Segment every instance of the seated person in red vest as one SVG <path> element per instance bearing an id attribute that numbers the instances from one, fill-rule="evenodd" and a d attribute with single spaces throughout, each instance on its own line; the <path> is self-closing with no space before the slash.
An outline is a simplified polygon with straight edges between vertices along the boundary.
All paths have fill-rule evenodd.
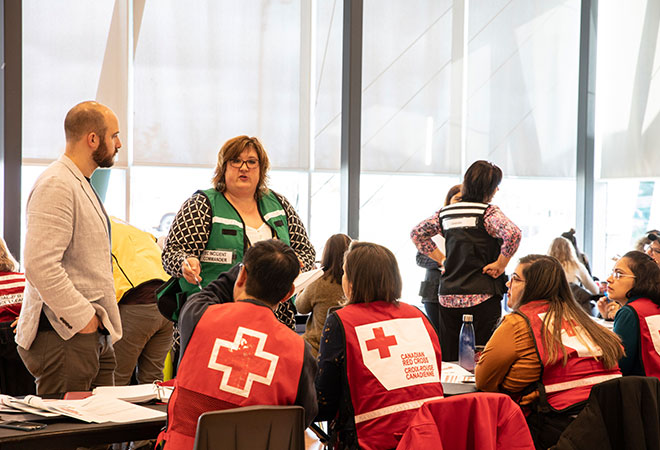
<path id="1" fill-rule="evenodd" d="M 660 300 L 660 269 L 654 260 L 648 255 L 638 251 L 630 251 L 617 261 L 609 278 L 607 290 L 608 298 L 599 300 L 598 305 L 603 316 L 610 306 L 607 301 L 614 301 L 621 305 L 614 318 L 613 331 L 621 337 L 626 354 L 620 359 L 619 364 L 623 375 L 632 375 L 660 377 Z"/>
<path id="2" fill-rule="evenodd" d="M 309 345 L 292 330 L 278 321 L 273 311 L 280 302 L 288 300 L 294 292 L 293 282 L 299 272 L 300 264 L 293 250 L 281 241 L 268 240 L 258 242 L 247 250 L 241 264 L 224 273 L 200 292 L 190 297 L 182 309 L 179 322 L 181 337 L 181 358 L 174 391 L 168 403 L 168 429 L 158 439 L 165 449 L 193 449 L 198 417 L 205 412 L 257 405 L 299 405 L 305 407 L 306 425 L 310 424 L 317 414 L 316 393 L 313 385 L 317 367 Z"/>
<path id="3" fill-rule="evenodd" d="M 394 449 L 414 414 L 425 401 L 442 398 L 444 392 L 440 381 L 441 351 L 436 331 L 423 313 L 413 306 L 397 301 L 401 296 L 402 282 L 396 259 L 390 250 L 377 244 L 353 241 L 345 255 L 342 286 L 349 303 L 341 309 L 330 314 L 326 321 L 320 344 L 319 357 L 319 373 L 316 384 L 319 401 L 319 420 L 330 420 L 332 439 L 338 449 Z"/>
<path id="4" fill-rule="evenodd" d="M 15 341 L 15 326 L 21 309 L 25 284 L 25 277 L 23 273 L 17 273 L 18 265 L 7 248 L 4 240 L 0 237 L 0 393 L 11 395 L 19 395 L 34 394 L 36 390 L 33 377 L 26 369 L 17 351 L 17 345 Z"/>
<path id="5" fill-rule="evenodd" d="M 546 449 L 555 444 L 561 433 L 583 408 L 593 385 L 622 375 L 616 363 L 623 354 L 620 338 L 591 319 L 574 299 L 563 269 L 558 260 L 553 257 L 542 255 L 529 255 L 522 258 L 508 282 L 508 305 L 514 311 L 503 319 L 484 349 L 475 371 L 478 390 L 508 393 L 523 406 L 535 447 Z"/>

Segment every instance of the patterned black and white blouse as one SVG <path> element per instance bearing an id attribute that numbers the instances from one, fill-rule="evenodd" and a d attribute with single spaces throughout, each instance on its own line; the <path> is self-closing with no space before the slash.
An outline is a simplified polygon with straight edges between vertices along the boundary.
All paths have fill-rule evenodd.
<path id="1" fill-rule="evenodd" d="M 182 271 L 183 261 L 188 257 L 200 257 L 206 246 L 211 232 L 212 224 L 212 209 L 209 199 L 201 193 L 196 193 L 185 201 L 175 217 L 167 237 L 163 251 L 162 260 L 165 271 L 172 276 L 182 277 Z M 273 192 L 283 206 L 287 219 L 291 247 L 303 265 L 302 271 L 313 270 L 316 253 L 310 242 L 305 228 L 296 211 L 286 198 L 279 194 Z M 295 330 L 295 309 L 290 302 L 280 303 L 275 311 L 276 316 L 280 321 Z"/>

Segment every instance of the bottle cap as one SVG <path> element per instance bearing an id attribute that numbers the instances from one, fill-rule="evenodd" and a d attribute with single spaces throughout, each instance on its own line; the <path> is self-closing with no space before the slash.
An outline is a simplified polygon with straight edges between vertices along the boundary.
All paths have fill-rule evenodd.
<path id="1" fill-rule="evenodd" d="M 463 317 L 463 322 L 472 322 L 473 320 L 473 315 L 469 314 L 464 314 Z"/>

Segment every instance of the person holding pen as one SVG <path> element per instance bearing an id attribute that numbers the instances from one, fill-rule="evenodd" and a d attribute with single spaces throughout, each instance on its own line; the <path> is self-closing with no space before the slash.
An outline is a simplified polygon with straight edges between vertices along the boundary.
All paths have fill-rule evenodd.
<path id="1" fill-rule="evenodd" d="M 293 249 L 301 264 L 301 271 L 313 270 L 315 253 L 304 226 L 296 212 L 285 197 L 270 190 L 266 183 L 270 163 L 265 149 L 256 137 L 238 136 L 227 141 L 220 149 L 211 188 L 195 192 L 181 207 L 175 217 L 167 237 L 163 251 L 162 260 L 166 273 L 179 278 L 182 290 L 189 295 L 198 292 L 222 273 L 241 261 L 246 250 L 256 242 L 273 238 L 283 241 Z M 277 318 L 291 328 L 295 328 L 295 309 L 290 301 L 279 305 L 276 310 Z"/>

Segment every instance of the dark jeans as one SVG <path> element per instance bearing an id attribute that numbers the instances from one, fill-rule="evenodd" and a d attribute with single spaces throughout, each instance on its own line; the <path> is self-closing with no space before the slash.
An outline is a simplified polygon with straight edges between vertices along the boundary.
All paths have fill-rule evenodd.
<path id="1" fill-rule="evenodd" d="M 458 361 L 458 347 L 460 330 L 462 325 L 462 318 L 464 314 L 469 314 L 473 315 L 473 323 L 475 334 L 475 345 L 485 345 L 490 338 L 501 316 L 501 296 L 494 296 L 475 306 L 463 308 L 449 308 L 439 305 L 440 320 L 439 333 L 443 361 Z"/>
<path id="2" fill-rule="evenodd" d="M 558 412 L 547 412 L 541 413 L 535 411 L 529 414 L 526 418 L 536 449 L 547 449 L 555 445 L 563 432 L 575 418 L 583 406 L 579 406 L 568 411 L 560 413 Z"/>
<path id="3" fill-rule="evenodd" d="M 25 367 L 17 351 L 17 345 L 14 339 L 14 334 L 9 322 L 0 322 L 0 393 L 15 396 L 31 394 L 36 394 L 35 380 Z"/>
<path id="4" fill-rule="evenodd" d="M 424 302 L 423 305 L 425 309 L 427 317 L 437 331 L 439 330 L 439 322 L 440 316 L 439 307 L 439 303 L 435 302 Z"/>

